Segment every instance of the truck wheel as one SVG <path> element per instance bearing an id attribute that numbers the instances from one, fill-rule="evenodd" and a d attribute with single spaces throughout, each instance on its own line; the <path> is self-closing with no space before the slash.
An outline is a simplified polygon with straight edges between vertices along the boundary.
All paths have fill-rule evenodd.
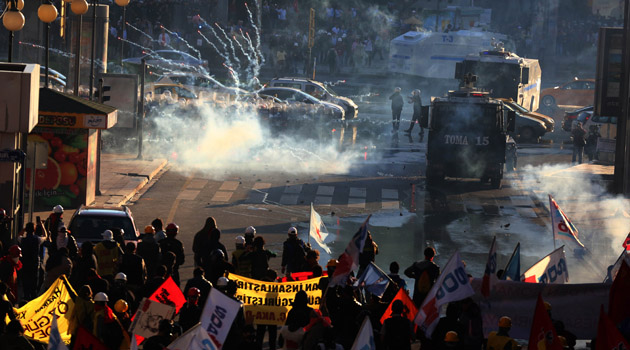
<path id="1" fill-rule="evenodd" d="M 501 188 L 501 185 L 502 179 L 498 177 L 495 177 L 491 179 L 491 184 L 492 188 L 497 189 Z"/>
<path id="2" fill-rule="evenodd" d="M 550 95 L 544 95 L 542 99 L 542 103 L 545 107 L 552 108 L 556 106 L 556 102 L 554 97 Z"/>

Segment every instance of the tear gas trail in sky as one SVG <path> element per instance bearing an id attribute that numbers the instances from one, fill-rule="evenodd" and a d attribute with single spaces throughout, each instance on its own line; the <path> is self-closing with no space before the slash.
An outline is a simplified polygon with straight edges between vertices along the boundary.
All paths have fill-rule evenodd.
<path id="1" fill-rule="evenodd" d="M 164 141 L 147 147 L 149 154 L 155 157 L 168 157 L 173 153 L 178 155 L 173 168 L 183 172 L 202 171 L 207 176 L 219 178 L 232 171 L 242 173 L 249 172 L 253 174 L 287 172 L 293 174 L 325 174 L 329 173 L 340 174 L 348 172 L 357 158 L 355 153 L 338 151 L 333 140 L 320 141 L 290 132 L 284 132 L 279 135 L 273 136 L 266 126 L 262 124 L 255 110 L 235 103 L 222 110 L 216 107 L 202 107 L 184 112 L 180 109 L 165 109 L 161 116 L 153 118 L 157 132 L 175 138 L 165 147 Z"/>
<path id="2" fill-rule="evenodd" d="M 260 31 L 259 26 L 260 28 L 260 23 L 254 23 L 252 12 L 251 12 L 247 3 L 244 3 L 249 17 L 250 23 L 254 29 L 256 42 L 255 48 L 257 53 L 257 57 L 259 58 L 258 67 L 258 71 L 260 70 L 260 66 L 265 63 L 265 59 L 260 49 L 261 41 Z M 255 6 L 259 14 L 260 12 L 260 5 L 258 0 L 254 0 Z M 249 33 L 246 33 L 248 37 L 249 39 Z M 251 38 L 250 41 L 251 44 Z"/>
<path id="3" fill-rule="evenodd" d="M 548 194 L 552 195 L 569 218 L 579 231 L 579 237 L 593 256 L 588 260 L 599 265 L 597 275 L 593 280 L 598 282 L 602 280 L 606 272 L 606 266 L 613 264 L 623 249 L 622 243 L 628 233 L 628 227 L 630 223 L 630 202 L 621 196 L 614 195 L 608 192 L 600 176 L 577 171 L 568 164 L 556 164 L 537 167 L 527 166 L 519 170 L 523 185 L 534 193 L 547 210 L 549 205 Z M 565 244 L 567 253 L 577 247 L 571 242 L 563 242 L 555 242 L 560 245 Z M 549 236 L 552 228 L 548 225 Z M 544 218 L 546 222 L 550 223 L 549 218 Z"/>
<path id="4" fill-rule="evenodd" d="M 200 51 L 195 48 L 192 46 L 183 38 L 176 32 L 174 32 L 163 26 L 160 27 L 164 29 L 168 34 L 176 36 L 176 38 L 182 42 L 191 50 L 197 54 L 197 59 L 202 60 Z"/>
<path id="5" fill-rule="evenodd" d="M 215 22 L 215 26 L 221 31 L 227 42 L 229 44 L 232 55 L 232 56 L 239 67 L 240 70 L 240 61 L 238 58 L 236 54 L 235 48 L 231 40 L 225 31 L 219 24 Z"/>

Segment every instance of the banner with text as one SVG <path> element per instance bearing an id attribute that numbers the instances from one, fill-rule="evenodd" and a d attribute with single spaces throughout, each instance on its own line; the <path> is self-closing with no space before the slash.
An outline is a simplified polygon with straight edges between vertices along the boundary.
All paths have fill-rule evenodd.
<path id="1" fill-rule="evenodd" d="M 68 334 L 70 316 L 74 307 L 73 297 L 77 296 L 64 275 L 61 275 L 45 293 L 32 300 L 22 307 L 15 310 L 18 319 L 24 328 L 24 336 L 39 342 L 48 343 L 49 339 L 50 329 L 52 325 L 53 316 L 57 315 L 58 319 L 57 322 L 58 328 L 62 341 L 69 345 L 71 334 Z M 9 321 L 7 316 L 7 323 Z"/>
<path id="2" fill-rule="evenodd" d="M 228 277 L 237 283 L 238 287 L 236 297 L 244 303 L 244 310 L 246 319 L 252 316 L 255 324 L 279 325 L 284 325 L 287 316 L 296 293 L 301 290 L 305 291 L 308 296 L 309 305 L 315 309 L 319 308 L 322 291 L 318 288 L 320 277 L 301 281 L 277 283 L 261 281 L 232 274 Z"/>
<path id="3" fill-rule="evenodd" d="M 553 319 L 563 321 L 566 328 L 576 335 L 580 339 L 591 339 L 596 336 L 600 304 L 608 305 L 609 284 L 553 284 L 527 283 L 515 281 L 498 281 L 488 299 L 484 298 L 481 294 L 482 279 L 473 279 L 471 283 L 475 292 L 473 299 L 480 305 L 482 312 L 484 335 L 488 335 L 490 331 L 496 330 L 496 326 L 500 317 L 509 316 L 512 320 L 512 328 L 509 335 L 516 339 L 529 339 L 531 326 L 533 321 L 534 311 L 539 292 L 544 301 L 551 303 Z"/>

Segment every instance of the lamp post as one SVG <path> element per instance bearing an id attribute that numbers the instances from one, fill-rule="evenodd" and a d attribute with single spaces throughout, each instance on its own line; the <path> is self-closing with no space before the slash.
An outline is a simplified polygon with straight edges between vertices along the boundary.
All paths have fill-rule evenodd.
<path id="1" fill-rule="evenodd" d="M 45 87 L 48 88 L 49 84 L 49 57 L 50 35 L 49 36 L 50 28 L 50 24 L 58 17 L 58 12 L 55 6 L 47 0 L 44 0 L 45 2 L 41 4 L 38 10 L 38 18 L 46 24 L 45 29 L 45 34 L 46 38 L 45 45 Z"/>
<path id="2" fill-rule="evenodd" d="M 122 19 L 122 28 L 120 36 L 121 37 L 120 58 L 120 62 L 121 70 L 122 72 L 123 65 L 123 61 L 124 55 L 123 57 L 124 43 L 125 36 L 126 20 L 126 7 L 130 2 L 130 0 L 115 0 L 115 2 L 118 6 L 122 7 L 123 12 Z"/>
<path id="3" fill-rule="evenodd" d="M 93 0 L 92 5 L 92 21 L 91 44 L 91 58 L 90 63 L 89 92 L 89 99 L 92 100 L 94 95 L 94 77 L 95 79 L 94 70 L 94 61 L 96 53 L 95 35 L 96 27 L 96 13 L 98 2 L 98 0 Z"/>
<path id="4" fill-rule="evenodd" d="M 20 12 L 24 6 L 24 0 L 10 0 L 9 5 L 9 10 L 4 13 L 3 20 L 3 25 L 9 32 L 8 62 L 12 62 L 13 40 L 14 36 L 14 32 L 22 29 L 25 23 L 25 19 L 24 15 Z"/>
<path id="5" fill-rule="evenodd" d="M 82 17 L 88 10 L 88 4 L 86 0 L 73 0 L 71 4 L 71 10 L 78 18 L 76 33 L 76 51 L 75 56 L 74 79 L 74 95 L 79 97 L 80 75 L 81 44 L 82 22 Z"/>

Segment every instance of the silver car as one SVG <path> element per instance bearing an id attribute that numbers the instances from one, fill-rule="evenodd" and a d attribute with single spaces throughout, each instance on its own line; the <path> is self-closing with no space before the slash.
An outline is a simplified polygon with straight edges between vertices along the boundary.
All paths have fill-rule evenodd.
<path id="1" fill-rule="evenodd" d="M 329 116 L 333 119 L 341 120 L 345 120 L 345 112 L 343 108 L 333 103 L 322 101 L 302 91 L 296 89 L 283 87 L 268 87 L 259 91 L 259 94 L 276 97 L 291 104 L 302 104 L 306 115 L 309 112 L 321 113 Z"/>

